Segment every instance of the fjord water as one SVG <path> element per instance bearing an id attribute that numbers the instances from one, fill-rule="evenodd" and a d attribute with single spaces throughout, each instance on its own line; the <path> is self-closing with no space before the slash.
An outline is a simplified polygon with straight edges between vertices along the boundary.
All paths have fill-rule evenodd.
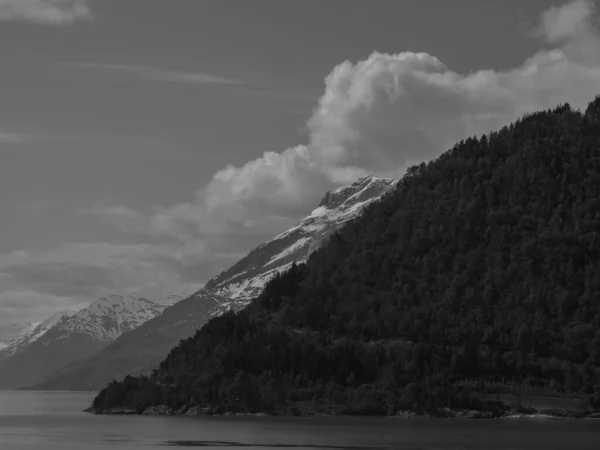
<path id="1" fill-rule="evenodd" d="M 537 422 L 498 420 L 487 421 L 447 420 L 427 420 L 331 418 L 311 419 L 297 418 L 241 417 L 154 417 L 132 416 L 95 416 L 81 412 L 92 400 L 94 393 L 68 392 L 22 392 L 0 391 L 0 450 L 41 449 L 47 450 L 70 449 L 93 450 L 119 449 L 158 449 L 178 446 L 207 449 L 248 448 L 255 450 L 281 448 L 308 449 L 357 449 L 448 450 L 463 449 L 502 450 L 597 449 L 600 438 L 600 422 L 595 420 Z"/>

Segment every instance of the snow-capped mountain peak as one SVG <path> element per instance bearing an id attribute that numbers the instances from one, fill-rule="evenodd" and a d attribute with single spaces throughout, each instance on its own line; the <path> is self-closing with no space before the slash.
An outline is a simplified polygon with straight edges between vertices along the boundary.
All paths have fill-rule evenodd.
<path id="1" fill-rule="evenodd" d="M 79 336 L 94 340 L 105 342 L 110 342 L 126 332 L 134 330 L 145 322 L 161 314 L 165 308 L 187 297 L 197 290 L 197 285 L 186 285 L 182 288 L 167 290 L 171 287 L 164 284 L 145 286 L 142 290 L 123 295 L 113 294 L 102 297 L 81 310 L 68 310 L 57 313 L 43 321 L 29 324 L 21 327 L 13 326 L 17 330 L 12 333 L 12 339 L 3 341 L 0 347 L 0 361 L 23 352 L 30 346 L 39 341 L 62 340 L 74 336 Z"/>
<path id="2" fill-rule="evenodd" d="M 374 197 L 379 197 L 382 190 L 386 190 L 395 180 L 388 178 L 380 178 L 372 176 L 363 176 L 350 185 L 341 187 L 331 191 L 327 192 L 315 211 L 321 208 L 332 209 L 344 209 L 350 206 L 373 198 Z"/>
<path id="3" fill-rule="evenodd" d="M 61 321 L 66 318 L 69 318 L 77 314 L 77 310 L 71 309 L 67 309 L 69 310 L 62 311 L 55 314 L 43 321 L 37 326 L 27 336 L 29 340 L 33 341 L 40 337 L 48 330 L 52 328 Z"/>
<path id="4" fill-rule="evenodd" d="M 164 283 L 156 283 L 127 293 L 105 295 L 83 309 L 65 311 L 54 315 L 27 330 L 0 350 L 0 388 L 12 388 L 26 386 L 37 383 L 54 372 L 76 361 L 88 358 L 107 346 L 123 334 L 134 330 L 147 321 L 157 317 L 169 306 L 187 297 L 197 289 L 196 285 L 186 285 L 172 288 Z"/>
<path id="5" fill-rule="evenodd" d="M 145 298 L 138 298 L 131 295 L 110 295 L 93 302 L 90 306 L 79 311 L 71 317 L 57 324 L 56 329 L 64 333 L 79 333 L 100 340 L 112 341 L 125 332 L 131 331 L 147 321 L 161 314 L 167 306 Z"/>
<path id="6" fill-rule="evenodd" d="M 224 309 L 239 309 L 259 294 L 266 283 L 275 273 L 286 270 L 292 263 L 305 261 L 311 253 L 320 247 L 331 234 L 340 228 L 344 223 L 357 217 L 367 205 L 376 200 L 395 186 L 397 179 L 366 176 L 349 185 L 327 192 L 317 208 L 295 226 L 278 235 L 271 240 L 257 247 L 236 264 L 208 282 L 205 287 L 197 293 L 196 297 L 210 295 L 218 298 Z"/>

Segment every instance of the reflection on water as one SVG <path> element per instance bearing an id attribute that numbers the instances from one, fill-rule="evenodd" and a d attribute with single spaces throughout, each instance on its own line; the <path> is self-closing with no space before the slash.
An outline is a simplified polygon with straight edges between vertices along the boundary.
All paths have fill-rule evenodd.
<path id="1" fill-rule="evenodd" d="M 152 417 L 130 416 L 95 416 L 81 412 L 92 400 L 94 393 L 51 393 L 25 392 L 0 392 L 0 450 L 101 450 L 164 449 L 170 447 L 187 447 L 207 449 L 224 449 L 249 448 L 253 450 L 292 449 L 403 450 L 532 450 L 599 449 L 600 421 L 591 420 L 542 422 L 497 420 L 487 421 L 326 418 L 319 419 L 252 417 Z"/>

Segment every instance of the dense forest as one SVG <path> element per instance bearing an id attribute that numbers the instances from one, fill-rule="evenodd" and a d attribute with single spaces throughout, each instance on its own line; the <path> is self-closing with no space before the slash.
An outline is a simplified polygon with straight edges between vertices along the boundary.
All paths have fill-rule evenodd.
<path id="1" fill-rule="evenodd" d="M 181 342 L 150 376 L 115 381 L 100 392 L 92 405 L 98 410 L 119 406 L 140 411 L 151 405 L 217 405 L 226 410 L 276 412 L 304 403 L 338 405 L 344 413 L 387 414 L 402 409 L 485 408 L 490 394 L 540 392 L 586 397 L 589 406 L 600 407 L 600 237 L 600 96 L 582 113 L 566 105 L 528 115 L 510 125 L 482 137 L 465 139 L 436 159 L 410 168 L 394 190 L 329 239 L 307 262 L 277 276 L 248 308 L 213 319 L 191 338 Z"/>

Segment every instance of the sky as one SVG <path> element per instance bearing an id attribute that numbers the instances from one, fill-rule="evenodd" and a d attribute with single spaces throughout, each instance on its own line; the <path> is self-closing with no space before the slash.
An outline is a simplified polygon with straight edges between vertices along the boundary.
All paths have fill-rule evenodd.
<path id="1" fill-rule="evenodd" d="M 399 177 L 409 165 L 433 159 L 462 138 L 494 130 L 529 112 L 566 102 L 581 109 L 600 92 L 599 1 L 503 0 L 379 0 L 375 1 L 317 0 L 0 0 L 0 325 L 39 320 L 64 309 L 84 306 L 104 294 L 132 291 L 157 282 L 176 286 L 188 283 L 203 284 L 259 244 L 289 227 L 314 209 L 325 192 L 367 174 Z"/>

